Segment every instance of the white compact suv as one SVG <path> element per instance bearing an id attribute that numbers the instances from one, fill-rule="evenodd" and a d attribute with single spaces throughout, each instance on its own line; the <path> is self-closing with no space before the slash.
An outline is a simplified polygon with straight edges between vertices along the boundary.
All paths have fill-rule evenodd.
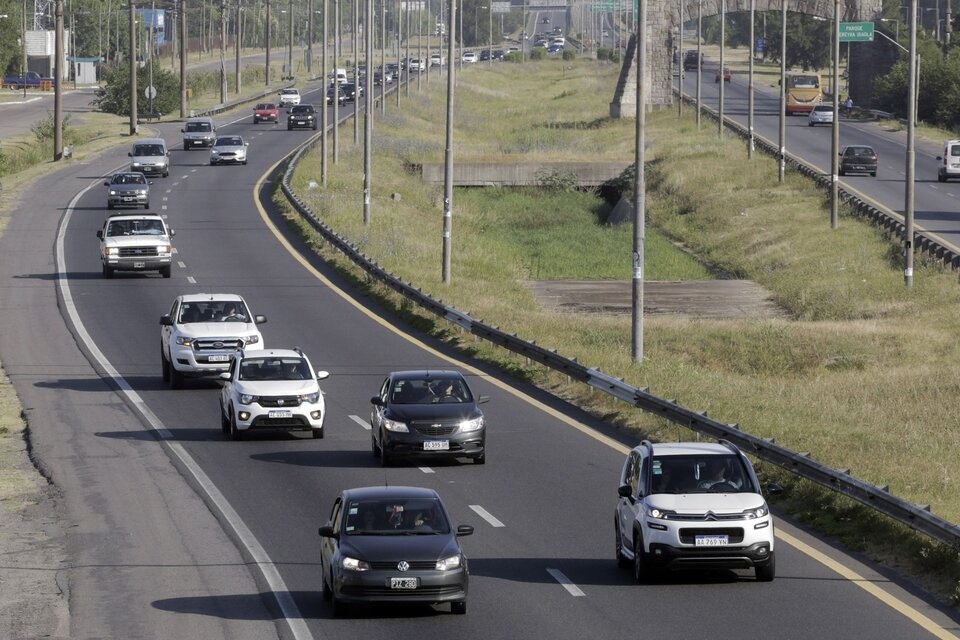
<path id="1" fill-rule="evenodd" d="M 328 378 L 329 372 L 315 371 L 308 359 L 299 348 L 263 350 L 239 350 L 231 361 L 229 371 L 219 375 L 223 382 L 220 399 L 221 430 L 235 440 L 240 440 L 247 431 L 253 429 L 274 429 L 310 431 L 313 438 L 323 438 L 325 403 L 318 381 Z"/>
<path id="2" fill-rule="evenodd" d="M 301 104 L 301 95 L 298 89 L 290 88 L 285 88 L 280 91 L 278 95 L 278 104 L 279 108 L 284 108 Z"/>
<path id="3" fill-rule="evenodd" d="M 106 218 L 101 229 L 97 230 L 96 235 L 99 240 L 103 278 L 112 278 L 116 271 L 143 271 L 156 270 L 165 278 L 171 278 L 173 249 L 171 238 L 175 235 L 175 231 L 167 226 L 162 216 L 155 214 L 127 214 L 115 213 Z"/>
<path id="4" fill-rule="evenodd" d="M 759 482 L 749 460 L 731 443 L 722 440 L 717 443 L 683 443 L 655 444 L 645 441 L 629 452 L 621 473 L 615 517 L 616 557 L 621 567 L 632 563 L 636 580 L 642 583 L 663 569 L 754 569 L 758 581 L 772 581 L 775 576 L 774 521 L 760 491 Z M 783 490 L 779 485 L 769 484 L 766 492 L 776 495 Z"/>
<path id="5" fill-rule="evenodd" d="M 181 388 L 185 377 L 216 376 L 228 370 L 237 348 L 263 348 L 263 338 L 257 326 L 268 321 L 263 315 L 252 315 L 242 297 L 235 294 L 220 294 L 198 293 L 178 296 L 174 301 L 169 312 L 160 317 L 161 333 L 161 356 L 162 378 L 173 389 Z"/>

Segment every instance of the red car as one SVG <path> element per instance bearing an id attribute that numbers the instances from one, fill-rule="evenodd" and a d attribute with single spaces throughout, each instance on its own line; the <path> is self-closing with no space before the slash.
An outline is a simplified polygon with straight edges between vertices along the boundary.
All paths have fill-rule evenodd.
<path id="1" fill-rule="evenodd" d="M 726 82 L 731 82 L 732 76 L 732 72 L 728 67 L 724 67 L 722 73 L 720 69 L 718 68 L 715 73 L 715 83 L 719 83 L 721 78 Z"/>
<path id="2" fill-rule="evenodd" d="M 254 109 L 253 122 L 255 124 L 264 121 L 271 121 L 275 123 L 279 123 L 279 109 L 275 103 L 258 103 Z"/>

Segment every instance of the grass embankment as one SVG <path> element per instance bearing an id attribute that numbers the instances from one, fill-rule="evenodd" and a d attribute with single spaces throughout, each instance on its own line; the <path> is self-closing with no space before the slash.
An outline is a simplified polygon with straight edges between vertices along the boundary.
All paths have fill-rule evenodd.
<path id="1" fill-rule="evenodd" d="M 523 189 L 457 189 L 453 202 L 452 286 L 441 283 L 442 188 L 423 184 L 409 167 L 443 157 L 444 85 L 434 84 L 375 121 L 371 226 L 362 225 L 362 150 L 353 148 L 347 135 L 338 165 L 329 164 L 327 190 L 309 189 L 306 183 L 320 174 L 317 153 L 299 168 L 293 186 L 326 221 L 390 271 L 470 314 L 664 396 L 761 436 L 882 485 L 952 521 L 960 521 L 956 464 L 960 456 L 960 424 L 954 406 L 960 385 L 957 275 L 919 261 L 912 289 L 903 288 L 900 248 L 877 230 L 842 210 L 839 229 L 831 230 L 825 194 L 796 172 L 778 185 L 776 163 L 762 156 L 748 163 L 741 143 L 732 136 L 721 142 L 708 126 L 698 133 L 690 116 L 679 121 L 673 111 L 651 113 L 648 119 L 648 280 L 676 277 L 677 270 L 660 265 L 659 233 L 681 242 L 708 264 L 764 285 L 792 316 L 792 320 L 701 320 L 647 316 L 643 365 L 630 362 L 630 318 L 549 313 L 540 308 L 522 282 L 531 278 L 630 278 L 630 227 L 605 228 L 597 223 L 604 205 L 588 193 Z M 633 123 L 605 118 L 619 68 L 583 61 L 571 64 L 548 61 L 539 64 L 478 66 L 460 75 L 456 92 L 455 153 L 457 160 L 632 160 Z M 794 510 L 856 548 L 905 562 L 934 576 L 927 584 L 949 600 L 958 598 L 957 554 L 891 524 L 849 501 L 787 476 Z M 417 323 L 602 416 L 655 440 L 690 439 L 690 432 L 576 385 L 488 345 L 465 339 L 449 327 L 426 316 Z M 377 288 L 387 305 L 411 314 L 407 305 Z"/>

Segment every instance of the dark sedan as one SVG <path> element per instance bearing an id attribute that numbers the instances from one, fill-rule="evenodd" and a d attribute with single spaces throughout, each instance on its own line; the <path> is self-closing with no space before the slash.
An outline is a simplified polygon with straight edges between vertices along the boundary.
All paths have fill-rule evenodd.
<path id="1" fill-rule="evenodd" d="M 317 129 L 317 117 L 315 109 L 312 105 L 295 105 L 288 110 L 287 125 L 287 130 L 292 130 L 296 128 L 309 128 L 315 130 Z"/>
<path id="2" fill-rule="evenodd" d="M 379 394 L 371 399 L 372 404 L 371 421 L 372 451 L 386 467 L 398 456 L 447 457 L 469 457 L 477 464 L 485 464 L 485 427 L 483 414 L 478 406 L 490 399 L 486 396 L 474 396 L 462 374 L 456 371 L 415 370 L 390 373 L 381 386 Z"/>
<path id="3" fill-rule="evenodd" d="M 334 502 L 329 522 L 320 528 L 321 543 L 320 556 L 322 598 L 332 602 L 334 615 L 342 616 L 351 603 L 449 603 L 453 614 L 465 614 L 469 571 L 457 537 L 473 534 L 473 526 L 461 525 L 454 530 L 440 496 L 433 489 L 396 486 L 347 489 Z"/>
<path id="4" fill-rule="evenodd" d="M 875 151 L 871 146 L 863 145 L 848 145 L 840 151 L 839 175 L 844 176 L 851 173 L 866 173 L 874 177 L 877 175 L 878 157 Z"/>

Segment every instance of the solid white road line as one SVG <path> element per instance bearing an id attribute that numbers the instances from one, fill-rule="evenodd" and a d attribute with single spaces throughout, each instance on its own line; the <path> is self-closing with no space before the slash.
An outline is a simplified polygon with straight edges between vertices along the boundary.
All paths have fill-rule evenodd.
<path id="1" fill-rule="evenodd" d="M 371 428 L 368 422 L 358 416 L 354 415 L 349 415 L 350 419 L 357 423 L 364 429 L 369 431 Z"/>
<path id="2" fill-rule="evenodd" d="M 469 508 L 486 521 L 493 527 L 505 527 L 505 524 L 499 520 L 479 505 L 469 505 Z"/>
<path id="3" fill-rule="evenodd" d="M 587 595 L 580 589 L 560 571 L 557 569 L 547 568 L 547 572 L 574 597 L 582 597 Z"/>

